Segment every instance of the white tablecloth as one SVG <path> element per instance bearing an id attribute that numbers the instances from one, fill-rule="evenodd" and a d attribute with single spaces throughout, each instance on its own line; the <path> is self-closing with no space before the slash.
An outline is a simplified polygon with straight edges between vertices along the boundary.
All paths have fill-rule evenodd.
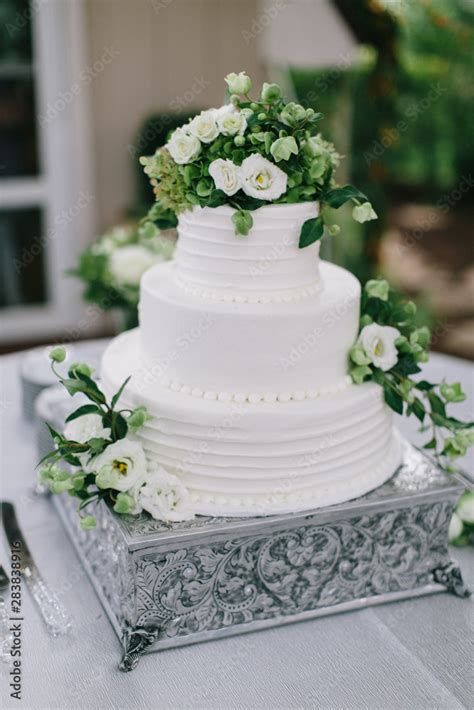
<path id="1" fill-rule="evenodd" d="M 9 697 L 8 666 L 2 667 L 2 699 L 4 708 L 79 708 L 83 709 L 134 708 L 199 708 L 292 709 L 296 708 L 402 710 L 473 708 L 472 639 L 473 602 L 442 594 L 405 601 L 144 656 L 135 671 L 126 675 L 117 670 L 120 644 L 48 500 L 32 495 L 36 457 L 32 428 L 22 420 L 19 374 L 20 354 L 1 358 L 2 376 L 1 418 L 2 432 L 2 498 L 15 501 L 21 522 L 39 566 L 48 582 L 55 587 L 74 619 L 73 634 L 56 640 L 49 638 L 26 590 L 24 594 L 23 678 L 22 703 Z M 461 381 L 471 400 L 457 407 L 459 416 L 471 416 L 474 399 L 472 365 L 454 358 L 435 355 L 425 369 L 427 379 Z M 452 553 L 460 561 L 467 584 L 474 589 L 473 551 L 459 548 Z M 416 422 L 401 420 L 401 429 L 417 442 Z M 6 544 L 0 545 L 0 559 L 5 566 L 8 559 Z"/>

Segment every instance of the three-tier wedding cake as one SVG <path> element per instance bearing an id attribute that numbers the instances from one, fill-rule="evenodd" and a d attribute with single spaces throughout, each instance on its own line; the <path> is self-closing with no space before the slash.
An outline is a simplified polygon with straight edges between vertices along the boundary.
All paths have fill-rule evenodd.
<path id="1" fill-rule="evenodd" d="M 337 503 L 361 495 L 381 484 L 394 472 L 400 462 L 400 444 L 380 387 L 372 382 L 354 386 L 348 374 L 348 353 L 359 332 L 360 283 L 350 272 L 319 259 L 319 241 L 304 249 L 298 249 L 299 232 L 304 221 L 317 215 L 317 202 L 263 206 L 254 212 L 251 234 L 244 238 L 235 237 L 230 207 L 196 208 L 183 214 L 179 220 L 177 252 L 173 261 L 155 266 L 141 279 L 140 328 L 117 337 L 105 352 L 101 375 L 106 389 L 112 393 L 129 373 L 133 376 L 123 395 L 123 402 L 131 408 L 143 403 L 153 417 L 138 434 L 148 456 L 184 482 L 196 513 L 216 515 L 258 515 L 301 510 Z"/>
<path id="2" fill-rule="evenodd" d="M 400 462 L 400 444 L 381 386 L 364 380 L 373 373 L 366 365 L 373 361 L 383 371 L 397 363 L 395 340 L 399 330 L 378 326 L 364 347 L 353 347 L 359 333 L 361 287 L 354 275 L 339 267 L 319 260 L 320 241 L 325 225 L 332 234 L 339 228 L 328 223 L 330 210 L 352 200 L 354 218 L 361 222 L 377 217 L 365 195 L 352 186 L 338 187 L 333 175 L 341 159 L 333 145 L 324 140 L 316 127 L 323 114 L 283 100 L 279 86 L 264 83 L 258 101 L 250 100 L 251 80 L 243 73 L 228 75 L 229 104 L 205 111 L 172 133 L 167 144 L 142 161 L 156 194 L 156 202 L 145 221 L 144 231 L 169 223 L 179 228 L 175 259 L 152 268 L 142 278 L 139 310 L 140 327 L 115 339 L 105 353 L 101 375 L 106 393 L 111 395 L 128 375 L 132 375 L 120 402 L 131 410 L 143 405 L 151 416 L 137 434 L 148 459 L 178 479 L 195 513 L 238 516 L 303 510 L 333 504 L 362 495 L 386 481 Z M 349 350 L 353 360 L 349 376 Z"/>

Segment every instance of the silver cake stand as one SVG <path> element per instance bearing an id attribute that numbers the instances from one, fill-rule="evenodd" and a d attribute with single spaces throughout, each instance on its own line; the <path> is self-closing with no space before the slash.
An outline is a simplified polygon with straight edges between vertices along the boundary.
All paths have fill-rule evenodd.
<path id="1" fill-rule="evenodd" d="M 96 506 L 97 529 L 87 532 L 79 530 L 75 501 L 67 496 L 54 497 L 54 503 L 79 556 L 124 647 L 119 669 L 126 671 L 133 669 L 143 653 L 265 628 L 420 595 L 448 591 L 462 597 L 469 596 L 458 567 L 448 554 L 448 528 L 454 506 L 463 489 L 462 479 L 444 474 L 423 454 L 406 443 L 403 464 L 386 484 L 357 500 L 304 513 L 248 518 L 212 518 L 200 516 L 189 522 L 164 524 L 144 515 L 137 518 L 117 516 L 104 502 Z"/>

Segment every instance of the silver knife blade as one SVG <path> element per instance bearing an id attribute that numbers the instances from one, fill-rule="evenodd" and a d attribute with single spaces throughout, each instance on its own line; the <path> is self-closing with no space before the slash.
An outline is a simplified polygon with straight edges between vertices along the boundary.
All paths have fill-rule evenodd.
<path id="1" fill-rule="evenodd" d="M 71 620 L 56 596 L 45 583 L 40 573 L 20 527 L 13 504 L 2 500 L 1 507 L 3 526 L 12 554 L 15 554 L 19 563 L 21 573 L 46 625 L 48 632 L 54 636 L 64 635 L 71 629 Z"/>

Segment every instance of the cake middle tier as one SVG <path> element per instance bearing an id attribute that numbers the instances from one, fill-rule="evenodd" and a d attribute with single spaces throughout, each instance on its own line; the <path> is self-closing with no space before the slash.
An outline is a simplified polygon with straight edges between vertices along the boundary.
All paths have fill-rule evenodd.
<path id="1" fill-rule="evenodd" d="M 235 399 L 239 401 L 283 401 L 313 397 L 343 388 L 347 383 L 347 353 L 357 337 L 359 316 L 360 284 L 354 276 L 342 268 L 323 262 L 320 270 L 323 283 L 322 291 L 316 297 L 298 302 L 264 303 L 231 303 L 207 301 L 185 293 L 175 283 L 173 261 L 153 267 L 144 275 L 141 285 L 140 315 L 142 354 L 147 364 L 150 380 L 181 391 L 210 399 Z"/>

